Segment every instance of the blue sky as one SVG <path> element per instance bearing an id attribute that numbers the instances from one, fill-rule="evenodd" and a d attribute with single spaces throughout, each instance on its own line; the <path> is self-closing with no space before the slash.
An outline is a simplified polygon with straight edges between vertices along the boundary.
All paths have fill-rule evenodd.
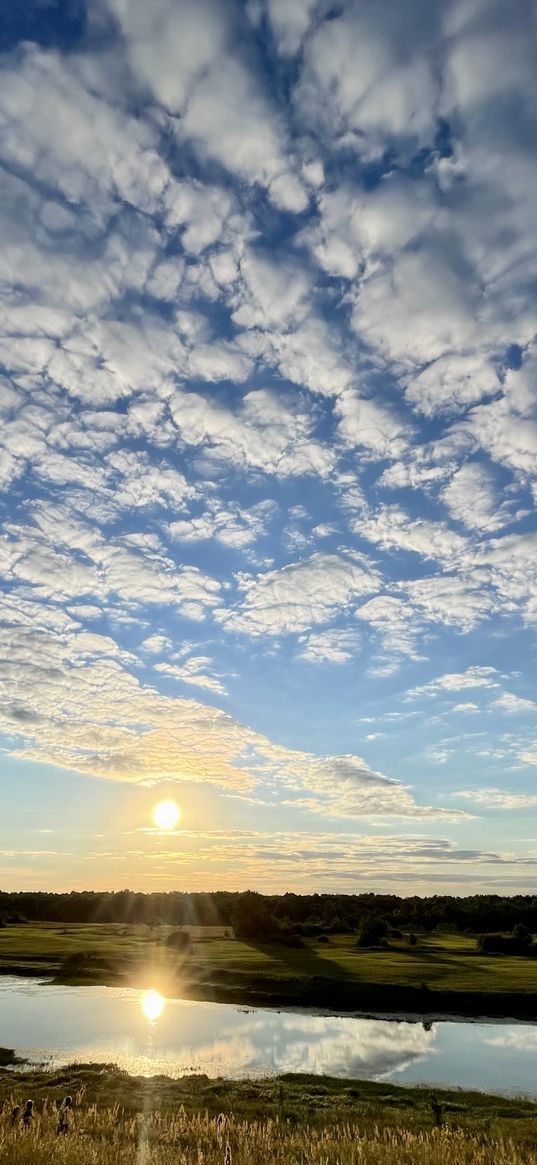
<path id="1" fill-rule="evenodd" d="M 526 1 L 452 0 L 432 5 L 426 0 L 213 0 L 5 0 L 0 37 L 0 282 L 0 472 L 2 503 L 0 882 L 6 887 L 258 888 L 268 890 L 537 891 L 535 624 L 537 620 L 537 461 L 535 308 L 537 303 L 535 9 Z M 182 806 L 181 828 L 162 836 L 151 825 L 151 806 L 166 795 Z"/>

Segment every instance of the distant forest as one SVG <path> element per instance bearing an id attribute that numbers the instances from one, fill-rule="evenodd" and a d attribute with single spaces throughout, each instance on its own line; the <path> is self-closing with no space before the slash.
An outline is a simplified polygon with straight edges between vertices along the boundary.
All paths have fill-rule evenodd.
<path id="1" fill-rule="evenodd" d="M 391 929 L 430 932 L 438 928 L 477 934 L 493 931 L 510 933 L 515 926 L 522 925 L 533 934 L 537 933 L 537 896 L 500 896 L 496 895 L 409 897 L 367 893 L 353 895 L 327 894 L 302 895 L 291 893 L 280 895 L 261 895 L 250 892 L 185 893 L 173 891 L 168 893 L 140 893 L 123 890 L 118 892 L 0 892 L 0 923 L 27 922 L 144 924 L 151 927 L 162 925 L 206 925 L 234 926 L 240 917 L 244 922 L 254 916 L 258 925 L 268 932 L 282 928 L 307 935 L 326 933 L 353 933 L 363 925 L 364 917 L 381 920 Z"/>

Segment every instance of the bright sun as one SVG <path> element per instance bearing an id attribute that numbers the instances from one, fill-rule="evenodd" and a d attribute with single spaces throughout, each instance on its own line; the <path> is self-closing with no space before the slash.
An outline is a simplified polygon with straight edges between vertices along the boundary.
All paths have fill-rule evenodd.
<path id="1" fill-rule="evenodd" d="M 180 820 L 181 814 L 180 808 L 174 800 L 163 800 L 156 805 L 153 810 L 153 819 L 157 827 L 162 830 L 173 830 Z"/>
<path id="2" fill-rule="evenodd" d="M 154 1022 L 162 1015 L 165 1005 L 165 1000 L 161 994 L 155 990 L 147 990 L 142 994 L 141 1004 L 144 1015 L 149 1021 Z"/>

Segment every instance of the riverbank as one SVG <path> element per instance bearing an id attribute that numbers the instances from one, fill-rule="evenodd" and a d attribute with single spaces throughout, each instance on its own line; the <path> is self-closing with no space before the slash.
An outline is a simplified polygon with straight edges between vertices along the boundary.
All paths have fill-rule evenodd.
<path id="1" fill-rule="evenodd" d="M 46 924 L 7 927 L 0 932 L 0 973 L 47 978 L 64 985 L 132 986 L 157 989 L 164 995 L 250 1007 L 295 1008 L 366 1015 L 426 1017 L 431 1020 L 449 1017 L 537 1020 L 537 959 L 479 955 L 474 940 L 465 936 L 439 935 L 423 937 L 414 949 L 398 943 L 381 950 L 360 950 L 348 936 L 334 936 L 322 947 L 310 941 L 297 948 L 239 942 L 221 928 L 197 928 L 187 951 L 178 951 L 170 943 L 170 928 L 122 927 L 104 924 L 59 926 Z"/>
<path id="2" fill-rule="evenodd" d="M 74 1065 L 57 1072 L 32 1071 L 23 1073 L 0 1069 L 0 1143 L 4 1165 L 46 1165 L 58 1156 L 56 1105 L 69 1093 L 75 1100 L 70 1134 L 61 1143 L 61 1162 L 76 1165 L 82 1160 L 103 1160 L 104 1145 L 108 1165 L 122 1165 L 137 1159 L 141 1142 L 145 1147 L 144 1159 L 155 1165 L 199 1159 L 199 1149 L 206 1165 L 222 1165 L 227 1143 L 233 1165 L 294 1161 L 351 1163 L 360 1160 L 387 1165 L 439 1165 L 448 1158 L 462 1165 L 479 1160 L 480 1165 L 517 1165 L 534 1160 L 537 1149 L 537 1104 L 517 1099 L 508 1100 L 479 1093 L 412 1088 L 301 1075 L 287 1075 L 264 1081 L 209 1080 L 206 1076 L 188 1076 L 181 1079 L 132 1077 L 109 1065 Z M 36 1114 L 32 1132 L 11 1131 L 10 1113 L 14 1103 L 23 1103 L 31 1095 Z"/>

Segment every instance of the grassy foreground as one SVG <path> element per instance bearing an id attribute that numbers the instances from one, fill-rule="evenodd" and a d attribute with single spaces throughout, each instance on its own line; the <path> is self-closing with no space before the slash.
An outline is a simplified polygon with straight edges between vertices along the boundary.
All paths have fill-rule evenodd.
<path id="1" fill-rule="evenodd" d="M 156 988 L 165 994 L 254 1005 L 327 1007 L 339 1010 L 502 1016 L 533 1018 L 537 1011 L 537 958 L 482 955 L 477 952 L 475 939 L 460 935 L 437 934 L 420 937 L 416 946 L 394 941 L 387 950 L 359 950 L 352 936 L 335 935 L 323 946 L 312 940 L 297 948 L 240 942 L 223 927 L 190 927 L 193 946 L 186 955 L 169 947 L 171 928 L 101 924 L 25 924 L 0 929 L 0 973 L 48 975 L 63 983 L 123 984 Z"/>
<path id="2" fill-rule="evenodd" d="M 286 1076 L 271 1081 L 239 1082 L 188 1076 L 180 1080 L 132 1078 L 109 1066 L 72 1066 L 60 1072 L 0 1073 L 0 1160 L 3 1165 L 200 1165 L 381 1165 L 446 1165 L 447 1161 L 468 1165 L 521 1165 L 537 1161 L 537 1104 L 461 1092 L 442 1093 L 442 1114 L 433 1112 L 434 1093 L 428 1089 L 404 1089 L 383 1085 L 304 1076 Z M 31 1130 L 11 1127 L 10 1114 L 14 1103 L 23 1103 L 32 1096 L 36 1114 Z M 57 1136 L 57 1104 L 69 1092 L 75 1099 L 69 1135 Z"/>

